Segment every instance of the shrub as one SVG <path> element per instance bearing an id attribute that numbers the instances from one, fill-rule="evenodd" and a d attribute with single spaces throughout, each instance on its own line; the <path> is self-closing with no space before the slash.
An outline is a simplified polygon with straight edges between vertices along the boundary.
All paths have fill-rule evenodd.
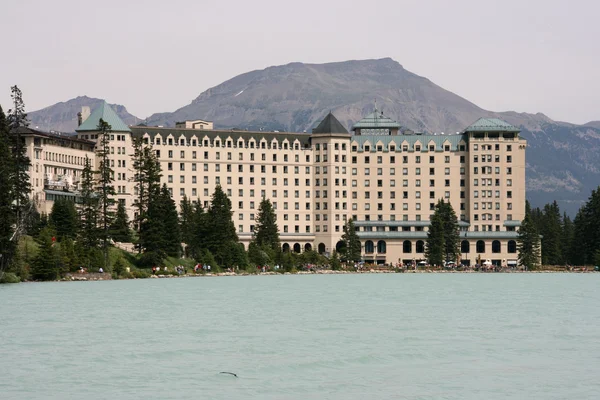
<path id="1" fill-rule="evenodd" d="M 131 273 L 132 277 L 136 279 L 142 279 L 149 278 L 151 274 L 146 270 L 142 269 L 134 269 Z"/>
<path id="2" fill-rule="evenodd" d="M 10 272 L 7 272 L 0 276 L 0 284 L 5 283 L 20 283 L 21 281 L 19 277 L 15 274 Z"/>

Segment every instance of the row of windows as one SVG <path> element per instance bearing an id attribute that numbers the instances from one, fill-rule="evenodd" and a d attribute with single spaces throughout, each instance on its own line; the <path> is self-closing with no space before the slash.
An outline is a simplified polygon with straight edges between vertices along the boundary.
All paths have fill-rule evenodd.
<path id="1" fill-rule="evenodd" d="M 396 175 L 396 168 L 389 168 L 389 175 Z M 377 168 L 376 171 L 377 175 L 383 175 L 384 169 L 382 168 Z M 450 169 L 451 168 L 448 167 L 444 168 L 444 175 L 450 175 Z M 409 168 L 402 168 L 402 175 L 408 175 Z M 370 168 L 364 168 L 363 173 L 365 175 L 370 175 Z M 358 175 L 358 168 L 352 168 L 352 175 Z M 435 175 L 435 168 L 429 168 L 429 175 Z M 417 175 L 421 175 L 421 169 L 416 167 Z M 464 175 L 464 169 L 461 169 L 461 170 Z"/>
<path id="2" fill-rule="evenodd" d="M 82 167 L 85 163 L 85 157 L 67 155 L 50 152 L 44 152 L 44 160 L 58 162 L 67 164 L 82 165 Z M 36 151 L 36 159 L 39 159 L 39 153 L 40 152 Z"/>
<path id="3" fill-rule="evenodd" d="M 372 146 L 368 144 L 364 144 L 361 149 L 366 152 L 373 151 L 388 151 L 393 152 L 400 149 L 404 152 L 411 151 L 443 151 L 447 152 L 451 151 L 451 145 L 445 144 L 442 149 L 436 149 L 436 145 L 428 144 L 430 145 L 423 145 L 418 142 L 412 145 L 406 144 L 402 144 L 401 147 L 394 144 L 388 144 L 387 147 L 383 145 L 378 145 Z M 466 151 L 466 145 L 461 143 L 458 147 L 458 151 L 462 152 Z M 353 152 L 359 151 L 358 145 L 352 145 L 351 150 Z"/>
<path id="4" fill-rule="evenodd" d="M 481 150 L 484 151 L 488 150 L 492 150 L 492 145 L 490 144 L 482 144 L 481 146 Z M 500 145 L 501 144 L 497 143 L 493 146 L 495 151 L 500 151 Z M 478 152 L 479 148 L 479 144 L 475 143 L 474 145 L 473 143 L 473 150 Z M 512 152 L 512 146 L 513 145 L 510 144 L 506 145 L 506 151 L 510 152 L 511 150 Z"/>
<path id="5" fill-rule="evenodd" d="M 263 165 L 259 168 L 255 168 L 255 165 L 249 165 L 249 173 L 256 173 L 259 169 L 260 173 L 267 173 L 267 167 Z M 225 164 L 225 172 L 233 172 L 232 164 Z M 214 164 L 214 172 L 221 172 L 221 164 Z M 244 165 L 237 165 L 237 173 L 244 173 Z M 185 171 L 185 167 L 186 163 L 179 163 L 179 171 Z M 294 174 L 299 174 L 301 169 L 302 168 L 298 166 L 294 166 Z M 191 171 L 197 171 L 197 163 L 191 163 Z M 278 169 L 277 166 L 271 166 L 271 173 L 278 173 Z M 168 170 L 173 170 L 174 164 L 170 162 L 166 164 Z M 209 164 L 203 164 L 203 171 L 209 172 Z M 283 173 L 286 174 L 290 172 L 288 166 L 283 166 Z M 310 167 L 304 167 L 305 174 L 310 174 Z M 123 166 L 125 166 L 125 162 L 123 162 Z M 114 167 L 114 160 L 113 165 Z"/>
<path id="6" fill-rule="evenodd" d="M 497 167 L 493 168 L 490 166 L 485 166 L 481 167 L 481 174 L 492 174 L 492 171 L 494 171 L 494 174 L 500 174 L 500 167 Z M 506 167 L 506 174 L 511 176 L 512 172 L 512 167 Z M 474 167 L 473 169 L 473 173 L 475 174 L 479 174 L 479 167 Z M 460 171 L 463 171 L 462 167 Z M 462 175 L 465 172 L 461 172 Z"/>
<path id="7" fill-rule="evenodd" d="M 208 147 L 247 148 L 289 150 L 289 149 L 300 150 L 302 145 L 297 141 L 293 143 L 293 146 L 287 142 L 280 143 L 275 139 L 270 143 L 265 140 L 264 139 L 257 143 L 254 139 L 250 139 L 247 144 L 241 139 L 235 143 L 231 140 L 226 140 L 224 141 L 219 138 L 198 140 L 196 139 L 187 140 L 181 137 L 178 141 L 173 138 L 162 139 L 159 135 L 154 140 L 154 144 L 157 145 L 194 146 L 192 147 L 201 146 Z M 143 140 L 144 144 L 148 144 L 149 140 L 146 136 Z M 307 142 L 302 149 L 309 149 L 310 147 Z"/>
<path id="8" fill-rule="evenodd" d="M 405 164 L 412 163 L 421 164 L 421 155 L 414 156 L 414 160 L 410 159 L 409 161 L 409 156 L 402 156 L 402 163 Z M 396 156 L 389 156 L 389 161 L 392 165 L 396 163 Z M 364 164 L 370 164 L 371 158 L 370 156 L 364 156 Z M 377 156 L 376 160 L 377 164 L 383 164 L 383 156 Z M 433 165 L 436 161 L 435 156 L 429 156 L 429 163 Z M 358 156 L 352 156 L 352 163 L 357 165 L 358 161 Z M 444 163 L 450 163 L 450 156 L 444 156 Z M 465 163 L 465 156 L 460 156 L 460 163 Z"/>
<path id="9" fill-rule="evenodd" d="M 207 150 L 203 154 L 203 159 L 210 159 L 210 154 Z M 238 161 L 244 161 L 244 153 L 238 153 Z M 278 154 L 272 154 L 272 161 L 277 163 L 278 159 Z M 267 157 L 266 153 L 261 153 L 261 161 L 267 161 Z M 220 160 L 221 158 L 221 152 L 215 152 L 215 159 Z M 289 162 L 289 158 L 287 154 L 283 154 L 283 162 Z M 232 153 L 227 151 L 226 158 L 228 160 L 232 160 Z M 181 150 L 179 159 L 185 159 L 185 151 Z M 173 150 L 169 150 L 167 154 L 169 158 L 173 158 Z M 197 159 L 197 152 L 192 150 L 192 159 Z M 255 153 L 250 153 L 250 161 L 255 161 Z M 300 162 L 300 158 L 297 153 L 294 158 L 294 162 Z M 161 156 L 161 150 L 155 150 L 156 155 L 159 159 Z M 310 162 L 310 155 L 306 155 L 305 159 L 307 163 Z"/>
<path id="10" fill-rule="evenodd" d="M 481 162 L 492 162 L 492 157 L 491 153 L 486 155 L 481 155 Z M 480 157 L 479 155 L 474 155 L 473 158 L 473 162 L 478 164 Z M 512 156 L 507 154 L 506 158 L 506 162 L 508 163 L 512 163 Z M 498 163 L 499 161 L 500 163 L 500 155 L 495 155 L 494 158 L 494 162 Z"/>

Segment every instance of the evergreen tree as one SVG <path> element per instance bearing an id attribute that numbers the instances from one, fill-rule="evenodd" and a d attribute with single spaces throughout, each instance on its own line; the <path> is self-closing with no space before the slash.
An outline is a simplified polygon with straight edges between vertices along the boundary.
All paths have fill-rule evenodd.
<path id="1" fill-rule="evenodd" d="M 542 235 L 541 245 L 542 255 L 542 265 L 559 265 L 563 263 L 562 238 L 561 217 L 558 205 L 555 200 L 553 203 L 545 205 L 541 216 L 540 224 L 538 230 Z"/>
<path id="2" fill-rule="evenodd" d="M 134 158 L 133 162 L 135 189 L 137 196 L 133 205 L 136 210 L 136 218 L 133 222 L 141 237 L 141 226 L 146 221 L 149 205 L 152 200 L 152 196 L 160 191 L 161 168 L 155 152 L 150 145 L 145 145 L 142 138 L 135 138 L 133 142 L 134 146 Z"/>
<path id="3" fill-rule="evenodd" d="M 163 210 L 161 217 L 162 221 L 163 233 L 165 237 L 163 251 L 168 255 L 174 257 L 179 257 L 181 254 L 181 237 L 180 233 L 177 209 L 174 201 L 172 200 L 170 192 L 166 185 L 163 185 L 160 195 L 159 200 L 161 204 L 160 208 Z"/>
<path id="4" fill-rule="evenodd" d="M 255 241 L 251 241 L 249 245 L 248 252 L 248 257 L 249 261 L 257 266 L 263 266 L 270 265 L 273 261 L 264 247 L 259 246 Z"/>
<path id="5" fill-rule="evenodd" d="M 73 202 L 63 198 L 58 198 L 53 204 L 49 219 L 50 224 L 56 234 L 57 239 L 60 241 L 67 238 L 72 239 L 76 237 L 78 220 L 77 212 Z"/>
<path id="6" fill-rule="evenodd" d="M 334 250 L 332 255 L 330 259 L 330 266 L 332 270 L 336 271 L 341 269 L 341 264 L 337 251 Z"/>
<path id="7" fill-rule="evenodd" d="M 343 259 L 348 262 L 355 263 L 360 261 L 362 257 L 361 252 L 361 245 L 360 240 L 356 232 L 353 220 L 350 217 L 343 228 L 344 232 L 341 239 L 344 243 L 344 246 L 342 255 Z"/>
<path id="8" fill-rule="evenodd" d="M 446 246 L 445 239 L 445 235 L 443 202 L 439 201 L 435 207 L 434 213 L 431 218 L 429 230 L 427 236 L 428 236 L 425 251 L 425 255 L 430 265 L 440 266 L 444 263 Z"/>
<path id="9" fill-rule="evenodd" d="M 167 232 L 165 231 L 163 215 L 164 216 L 163 204 L 165 203 L 161 200 L 161 193 L 160 188 L 153 187 L 149 195 L 152 200 L 148 204 L 145 216 L 141 222 L 139 238 L 139 244 L 143 254 L 141 260 L 141 264 L 146 267 L 161 266 L 167 255 L 165 254 Z"/>
<path id="10" fill-rule="evenodd" d="M 60 273 L 63 274 L 70 271 L 76 271 L 80 263 L 76 252 L 74 246 L 74 241 L 70 238 L 65 238 L 60 242 L 59 246 L 60 268 Z"/>
<path id="11" fill-rule="evenodd" d="M 112 222 L 114 214 L 112 207 L 115 201 L 113 197 L 116 194 L 113 183 L 114 179 L 114 172 L 110 165 L 110 134 L 113 128 L 105 121 L 101 118 L 97 127 L 99 140 L 97 147 L 97 157 L 99 160 L 99 166 L 97 172 L 97 185 L 96 192 L 98 193 L 99 205 L 99 213 L 98 217 L 101 229 L 100 234 L 104 256 L 104 261 L 105 269 L 108 270 L 108 252 L 109 228 Z"/>
<path id="12" fill-rule="evenodd" d="M 573 262 L 572 247 L 574 235 L 574 227 L 573 223 L 570 218 L 566 213 L 563 213 L 562 224 L 561 240 L 563 245 L 563 261 L 567 264 L 572 264 Z"/>
<path id="13" fill-rule="evenodd" d="M 37 236 L 43 227 L 41 226 L 42 222 L 41 220 L 41 216 L 36 207 L 34 202 L 30 200 L 25 206 L 25 209 L 31 210 L 28 214 L 24 220 L 25 222 L 25 227 L 24 232 L 28 235 L 33 236 Z"/>
<path id="14" fill-rule="evenodd" d="M 199 262 L 203 249 L 206 249 L 206 239 L 209 233 L 208 222 L 208 213 L 205 212 L 199 200 L 195 205 L 194 208 L 190 225 L 189 250 L 190 255 Z"/>
<path id="15" fill-rule="evenodd" d="M 280 244 L 278 228 L 276 219 L 276 215 L 270 200 L 263 198 L 259 206 L 254 233 L 253 234 L 253 239 L 259 247 L 266 247 L 275 251 L 280 248 Z"/>
<path id="16" fill-rule="evenodd" d="M 34 259 L 31 266 L 31 275 L 34 280 L 57 280 L 60 276 L 60 261 L 58 257 L 56 249 L 54 248 L 53 233 L 50 228 L 46 227 L 40 233 L 40 234 L 36 240 L 39 246 L 37 255 Z"/>
<path id="17" fill-rule="evenodd" d="M 124 204 L 119 201 L 117 209 L 116 217 L 113 223 L 110 228 L 109 232 L 112 239 L 117 242 L 126 243 L 131 243 L 132 240 L 128 217 Z"/>
<path id="18" fill-rule="evenodd" d="M 518 233 L 518 238 L 517 240 L 519 264 L 530 270 L 535 270 L 539 265 L 541 255 L 540 254 L 540 239 L 538 231 L 533 222 L 530 214 L 526 213 L 525 217 L 521 223 Z"/>
<path id="19" fill-rule="evenodd" d="M 2 274 L 6 269 L 15 250 L 15 245 L 16 241 L 13 240 L 14 226 L 16 222 L 16 215 L 13 209 L 13 187 L 11 177 L 13 173 L 13 168 L 11 150 L 11 145 L 8 125 L 1 107 L 0 108 L 0 256 L 0 279 Z"/>
<path id="20" fill-rule="evenodd" d="M 94 171 L 92 170 L 90 158 L 86 157 L 84 163 L 84 168 L 81 177 L 81 192 L 80 190 L 81 201 L 79 205 L 79 212 L 80 228 L 78 240 L 78 244 L 82 247 L 87 259 L 91 250 L 97 248 L 99 235 L 98 222 L 98 197 L 94 190 Z"/>
<path id="21" fill-rule="evenodd" d="M 444 257 L 445 261 L 457 261 L 458 257 L 460 254 L 460 235 L 458 221 L 456 214 L 450 202 L 439 201 L 443 221 L 444 241 Z"/>
<path id="22" fill-rule="evenodd" d="M 29 173 L 30 161 L 27 155 L 27 150 L 22 133 L 27 130 L 29 124 L 22 97 L 22 92 L 16 85 L 11 88 L 11 97 L 13 101 L 13 107 L 8 113 L 7 120 L 12 146 L 11 153 L 12 173 L 6 176 L 11 180 L 12 188 L 12 194 L 14 203 L 16 218 L 16 241 L 24 231 L 24 221 L 27 211 L 24 207 L 29 201 L 29 197 L 31 189 Z"/>
<path id="23" fill-rule="evenodd" d="M 578 265 L 588 265 L 594 263 L 598 249 L 600 249 L 600 187 L 592 191 L 591 195 L 587 202 L 581 207 L 574 221 L 574 236 L 571 253 L 574 259 L 573 262 Z"/>
<path id="24" fill-rule="evenodd" d="M 179 224 L 181 235 L 181 241 L 187 245 L 186 250 L 186 255 L 190 255 L 189 254 L 190 247 L 193 239 L 194 215 L 194 206 L 190 200 L 185 196 L 184 196 L 180 203 Z"/>
<path id="25" fill-rule="evenodd" d="M 204 241 L 208 250 L 213 254 L 220 265 L 225 266 L 231 265 L 232 259 L 230 251 L 231 247 L 239 242 L 232 218 L 231 202 L 219 184 L 218 184 L 212 197 L 211 205 L 207 213 L 206 224 L 207 231 Z"/>

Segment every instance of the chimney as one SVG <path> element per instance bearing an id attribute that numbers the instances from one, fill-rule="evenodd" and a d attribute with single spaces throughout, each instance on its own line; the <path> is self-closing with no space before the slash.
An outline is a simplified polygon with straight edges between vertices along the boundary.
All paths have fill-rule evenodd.
<path id="1" fill-rule="evenodd" d="M 91 114 L 89 106 L 83 106 L 81 111 L 82 112 L 77 114 L 82 116 L 80 118 L 80 124 L 84 122 L 90 115 Z"/>
<path id="2" fill-rule="evenodd" d="M 77 113 L 78 122 L 78 126 L 81 126 L 82 122 L 82 113 L 80 112 Z"/>

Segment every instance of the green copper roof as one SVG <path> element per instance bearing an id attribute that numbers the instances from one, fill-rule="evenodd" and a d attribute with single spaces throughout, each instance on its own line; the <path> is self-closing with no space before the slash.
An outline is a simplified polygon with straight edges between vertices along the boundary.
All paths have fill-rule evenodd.
<path id="1" fill-rule="evenodd" d="M 475 122 L 464 130 L 466 132 L 519 132 L 519 129 L 500 119 L 496 118 L 480 118 Z"/>
<path id="2" fill-rule="evenodd" d="M 111 132 L 131 132 L 130 128 L 126 125 L 110 106 L 105 101 L 98 107 L 92 113 L 76 130 L 76 132 L 93 131 L 97 131 L 100 119 L 101 119 L 108 123 L 111 127 Z"/>
<path id="3" fill-rule="evenodd" d="M 334 115 L 330 112 L 319 124 L 317 127 L 312 130 L 312 133 L 318 134 L 321 133 L 343 133 L 348 134 L 348 132 L 344 126 L 336 119 Z"/>
<path id="4" fill-rule="evenodd" d="M 389 145 L 393 142 L 396 146 L 395 151 L 398 152 L 402 151 L 402 146 L 405 142 L 409 147 L 409 151 L 414 151 L 416 143 L 419 142 L 421 147 L 421 152 L 427 152 L 431 143 L 435 144 L 435 151 L 443 151 L 445 143 L 450 145 L 450 151 L 457 151 L 462 141 L 465 145 L 468 141 L 468 135 L 462 134 L 456 135 L 403 135 L 391 136 L 369 135 L 355 135 L 351 137 L 351 142 L 358 144 L 358 150 L 362 152 L 367 141 L 370 143 L 370 152 L 375 152 L 377 144 L 381 143 L 384 149 L 389 149 Z"/>
<path id="5" fill-rule="evenodd" d="M 383 112 L 379 112 L 376 108 L 375 111 L 365 117 L 359 121 L 353 126 L 352 130 L 359 129 L 382 128 L 400 128 L 400 124 L 393 120 L 383 115 Z"/>

